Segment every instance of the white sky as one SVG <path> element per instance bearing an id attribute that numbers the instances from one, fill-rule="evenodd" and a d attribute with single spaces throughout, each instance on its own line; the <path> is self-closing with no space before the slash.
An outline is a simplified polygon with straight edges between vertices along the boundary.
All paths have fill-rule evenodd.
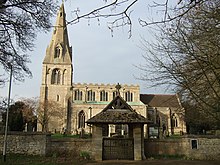
<path id="1" fill-rule="evenodd" d="M 132 15 L 133 19 L 132 38 L 128 39 L 128 28 L 126 27 L 115 29 L 112 38 L 111 33 L 106 24 L 107 20 L 101 19 L 99 27 L 98 21 L 94 20 L 82 20 L 76 24 L 68 26 L 69 41 L 73 48 L 74 82 L 87 83 L 99 83 L 111 84 L 115 83 L 126 84 L 139 84 L 141 88 L 141 93 L 164 93 L 166 90 L 162 88 L 154 88 L 148 89 L 149 85 L 145 82 L 136 79 L 135 77 L 140 77 L 141 71 L 135 67 L 135 65 L 144 64 L 143 51 L 139 48 L 140 44 L 140 36 L 143 36 L 147 39 L 153 39 L 147 29 L 140 26 L 138 22 L 138 18 L 144 18 L 151 17 L 152 11 L 149 10 L 147 1 L 141 1 L 134 5 Z M 40 92 L 42 64 L 45 54 L 46 48 L 50 42 L 52 34 L 52 30 L 48 33 L 39 33 L 36 42 L 35 48 L 30 57 L 32 63 L 29 66 L 34 78 L 30 79 L 26 78 L 25 82 L 13 82 L 12 87 L 11 98 L 15 100 L 24 97 L 34 97 L 39 96 Z M 79 7 L 82 14 L 87 11 L 93 8 L 95 4 L 94 1 L 78 0 L 73 0 L 65 2 L 65 8 L 67 16 L 67 20 L 71 20 L 71 11 Z M 0 88 L 0 96 L 7 97 L 8 93 L 8 83 L 4 88 Z M 52 19 L 54 23 L 56 18 Z M 2 68 L 0 72 L 4 72 Z"/>

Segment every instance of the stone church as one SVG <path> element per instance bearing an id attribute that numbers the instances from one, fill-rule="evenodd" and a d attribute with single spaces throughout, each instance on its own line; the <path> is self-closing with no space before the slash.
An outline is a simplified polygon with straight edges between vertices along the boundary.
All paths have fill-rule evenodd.
<path id="1" fill-rule="evenodd" d="M 116 97 L 116 84 L 103 84 L 81 83 L 74 83 L 73 78 L 74 72 L 72 62 L 72 48 L 69 43 L 65 15 L 64 5 L 62 4 L 58 11 L 56 23 L 53 31 L 52 38 L 46 50 L 46 54 L 43 61 L 42 76 L 42 82 L 40 92 L 40 102 L 50 101 L 58 103 L 61 108 L 62 106 L 62 111 L 60 116 L 51 116 L 48 125 L 48 131 L 53 132 L 61 132 L 65 131 L 72 134 L 79 134 L 80 132 L 91 133 L 91 126 L 86 124 L 86 121 L 100 112 Z M 152 121 L 152 125 L 145 126 L 145 130 L 146 136 L 159 136 L 160 131 L 166 134 L 173 134 L 187 131 L 186 130 L 184 119 L 184 109 L 182 108 L 177 95 L 156 95 L 140 94 L 140 89 L 139 85 L 133 85 L 121 84 L 120 94 L 123 99 L 138 113 Z M 121 133 L 126 134 L 126 128 L 123 126 L 111 125 L 109 130 L 110 130 L 112 134 L 116 133 L 119 127 Z M 40 125 L 38 125 L 38 130 L 41 131 Z"/>

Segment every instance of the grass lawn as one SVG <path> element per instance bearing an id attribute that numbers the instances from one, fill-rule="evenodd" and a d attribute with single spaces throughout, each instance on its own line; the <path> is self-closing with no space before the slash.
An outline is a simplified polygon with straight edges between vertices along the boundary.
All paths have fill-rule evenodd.
<path id="1" fill-rule="evenodd" d="M 14 154 L 10 154 L 6 155 L 6 162 L 3 161 L 3 157 L 1 154 L 0 159 L 0 165 L 82 165 L 88 163 L 86 162 L 90 162 L 87 160 L 79 159 L 80 158 L 76 159 L 74 157 L 70 158 L 71 157 L 55 157 L 35 156 L 26 155 Z M 91 162 L 93 161 L 89 161 Z"/>

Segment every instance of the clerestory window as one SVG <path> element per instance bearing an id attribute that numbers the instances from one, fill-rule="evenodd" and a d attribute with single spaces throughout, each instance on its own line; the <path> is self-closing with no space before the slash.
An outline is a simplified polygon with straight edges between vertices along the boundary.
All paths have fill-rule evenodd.
<path id="1" fill-rule="evenodd" d="M 93 90 L 88 90 L 90 91 L 87 91 L 87 101 L 95 101 L 95 92 L 91 91 Z"/>
<path id="2" fill-rule="evenodd" d="M 117 95 L 117 91 L 114 91 L 113 94 L 113 100 Z"/>
<path id="3" fill-rule="evenodd" d="M 132 102 L 133 100 L 133 93 L 129 92 L 131 91 L 126 91 L 128 92 L 125 92 L 125 100 L 128 102 Z"/>
<path id="4" fill-rule="evenodd" d="M 82 100 L 82 91 L 81 91 L 78 89 L 74 91 L 74 100 Z"/>
<path id="5" fill-rule="evenodd" d="M 100 92 L 100 101 L 108 101 L 108 92 L 107 92 L 103 90 L 103 91 Z"/>

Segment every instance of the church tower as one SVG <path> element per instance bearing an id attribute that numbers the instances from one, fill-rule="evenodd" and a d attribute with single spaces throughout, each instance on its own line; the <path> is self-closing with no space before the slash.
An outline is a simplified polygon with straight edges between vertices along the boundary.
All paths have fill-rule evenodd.
<path id="1" fill-rule="evenodd" d="M 61 117 L 52 119 L 54 122 L 50 120 L 47 131 L 60 131 L 63 127 L 67 128 L 67 119 L 69 115 L 66 115 L 71 108 L 71 96 L 70 92 L 72 88 L 72 77 L 73 73 L 72 58 L 72 47 L 69 46 L 68 34 L 67 30 L 65 10 L 64 9 L 64 4 L 62 4 L 58 12 L 55 26 L 53 32 L 51 41 L 46 50 L 46 54 L 43 62 L 42 77 L 42 82 L 40 92 L 40 103 L 48 102 L 48 103 L 60 105 L 62 110 L 62 114 L 57 115 Z"/>

